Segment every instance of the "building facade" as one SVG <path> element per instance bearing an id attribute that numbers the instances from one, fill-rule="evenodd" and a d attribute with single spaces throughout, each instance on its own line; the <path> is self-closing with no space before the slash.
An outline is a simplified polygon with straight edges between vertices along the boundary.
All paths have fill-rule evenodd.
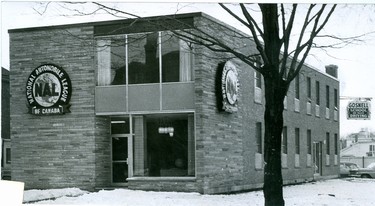
<path id="1" fill-rule="evenodd" d="M 203 31 L 213 34 L 249 53 L 255 52 L 256 48 L 246 35 L 211 17 L 200 13 L 146 18 L 142 20 L 125 20 L 10 30 L 10 50 L 12 178 L 26 183 L 25 188 L 50 188 L 77 187 L 90 190 L 101 188 L 126 186 L 131 189 L 198 192 L 208 194 L 240 191 L 262 187 L 263 179 L 264 86 L 261 76 L 244 63 L 224 53 L 217 53 L 202 46 L 194 45 L 177 37 L 174 32 L 195 26 Z M 319 177 L 337 177 L 339 157 L 338 140 L 339 133 L 338 110 L 339 83 L 336 77 L 318 71 L 306 65 L 301 73 L 291 86 L 285 101 L 283 144 L 283 175 L 285 184 L 307 181 Z"/>
<path id="2" fill-rule="evenodd" d="M 6 68 L 2 68 L 2 84 L 1 103 L 1 142 L 2 151 L 1 162 L 1 179 L 7 180 L 11 179 L 11 157 L 10 134 L 10 93 L 9 76 L 9 72 Z"/>

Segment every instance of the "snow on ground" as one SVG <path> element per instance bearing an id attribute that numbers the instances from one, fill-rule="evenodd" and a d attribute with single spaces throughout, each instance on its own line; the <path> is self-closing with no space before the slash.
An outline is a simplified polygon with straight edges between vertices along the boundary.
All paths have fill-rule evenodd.
<path id="1" fill-rule="evenodd" d="M 24 196 L 24 202 L 30 201 L 35 203 L 25 205 L 84 205 L 107 206 L 192 206 L 236 206 L 247 205 L 256 206 L 264 205 L 263 195 L 262 191 L 258 191 L 227 195 L 203 195 L 196 193 L 166 192 L 151 192 L 123 189 L 107 190 L 103 190 L 94 193 L 90 193 L 74 188 L 72 189 L 50 190 L 35 190 L 25 191 Z M 334 179 L 284 187 L 284 198 L 287 206 L 366 206 L 375 205 L 375 179 L 346 178 L 344 179 Z M 39 199 L 44 199 L 45 201 L 36 202 Z M 52 200 L 46 200 L 50 197 Z"/>

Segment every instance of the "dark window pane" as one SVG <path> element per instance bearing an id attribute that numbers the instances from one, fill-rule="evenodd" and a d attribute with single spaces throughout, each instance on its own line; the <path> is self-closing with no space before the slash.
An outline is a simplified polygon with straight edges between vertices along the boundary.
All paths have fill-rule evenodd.
<path id="1" fill-rule="evenodd" d="M 126 182 L 126 178 L 128 178 L 128 168 L 127 163 L 113 163 L 112 167 L 113 171 L 113 176 L 112 176 L 114 184 L 115 183 L 119 183 Z"/>
<path id="2" fill-rule="evenodd" d="M 159 83 L 159 60 L 158 33 L 150 33 L 146 34 L 128 35 L 128 58 L 129 80 L 129 84 L 154 83 Z"/>
<path id="3" fill-rule="evenodd" d="M 125 120 L 112 120 L 111 129 L 111 134 L 129 134 L 130 132 L 129 123 L 127 119 Z"/>
<path id="4" fill-rule="evenodd" d="M 126 70 L 125 66 L 126 62 L 125 55 L 125 38 L 120 38 L 122 39 L 112 39 L 111 42 L 111 46 L 110 50 L 111 56 L 111 67 L 112 85 L 118 85 L 125 84 L 126 82 Z"/>
<path id="5" fill-rule="evenodd" d="M 6 164 L 11 164 L 11 149 L 10 148 L 6 148 Z"/>
<path id="6" fill-rule="evenodd" d="M 127 138 L 112 138 L 112 157 L 113 161 L 120 161 L 118 160 L 126 161 L 128 156 Z"/>

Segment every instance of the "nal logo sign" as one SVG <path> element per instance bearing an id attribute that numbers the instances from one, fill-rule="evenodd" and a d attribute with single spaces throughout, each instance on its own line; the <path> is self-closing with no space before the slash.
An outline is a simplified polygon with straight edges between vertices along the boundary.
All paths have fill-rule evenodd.
<path id="1" fill-rule="evenodd" d="M 52 64 L 45 64 L 47 65 L 42 65 L 33 70 L 29 77 L 27 81 L 26 88 L 26 95 L 29 105 L 29 113 L 36 115 L 53 115 L 60 114 L 69 113 L 69 103 L 72 91 L 70 79 L 67 73 L 63 69 L 56 66 Z"/>

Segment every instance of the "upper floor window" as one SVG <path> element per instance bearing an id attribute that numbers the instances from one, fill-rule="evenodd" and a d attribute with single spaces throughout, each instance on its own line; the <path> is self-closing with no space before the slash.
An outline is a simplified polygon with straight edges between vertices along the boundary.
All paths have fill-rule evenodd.
<path id="1" fill-rule="evenodd" d="M 307 92 L 306 90 L 308 100 L 311 100 L 311 78 L 309 77 L 306 78 L 306 85 L 307 83 L 306 88 Z"/>
<path id="2" fill-rule="evenodd" d="M 336 110 L 338 107 L 338 90 L 336 89 L 334 89 L 334 106 Z"/>
<path id="3" fill-rule="evenodd" d="M 318 81 L 316 81 L 316 85 L 315 89 L 316 93 L 316 105 L 320 105 L 320 82 Z"/>
<path id="4" fill-rule="evenodd" d="M 294 82 L 295 80 L 295 97 L 296 99 L 300 99 L 300 85 L 299 78 L 299 74 L 297 74 L 297 77 L 296 75 Z"/>
<path id="5" fill-rule="evenodd" d="M 326 108 L 330 108 L 330 97 L 329 92 L 330 94 L 330 89 L 328 85 L 326 85 Z"/>
<path id="6" fill-rule="evenodd" d="M 171 32 L 153 32 L 155 33 L 133 34 L 97 39 L 98 82 L 98 86 L 111 85 L 131 84 L 140 84 L 166 82 L 181 82 L 192 81 L 193 77 L 192 66 L 192 55 L 191 48 L 188 43 L 180 39 Z"/>

